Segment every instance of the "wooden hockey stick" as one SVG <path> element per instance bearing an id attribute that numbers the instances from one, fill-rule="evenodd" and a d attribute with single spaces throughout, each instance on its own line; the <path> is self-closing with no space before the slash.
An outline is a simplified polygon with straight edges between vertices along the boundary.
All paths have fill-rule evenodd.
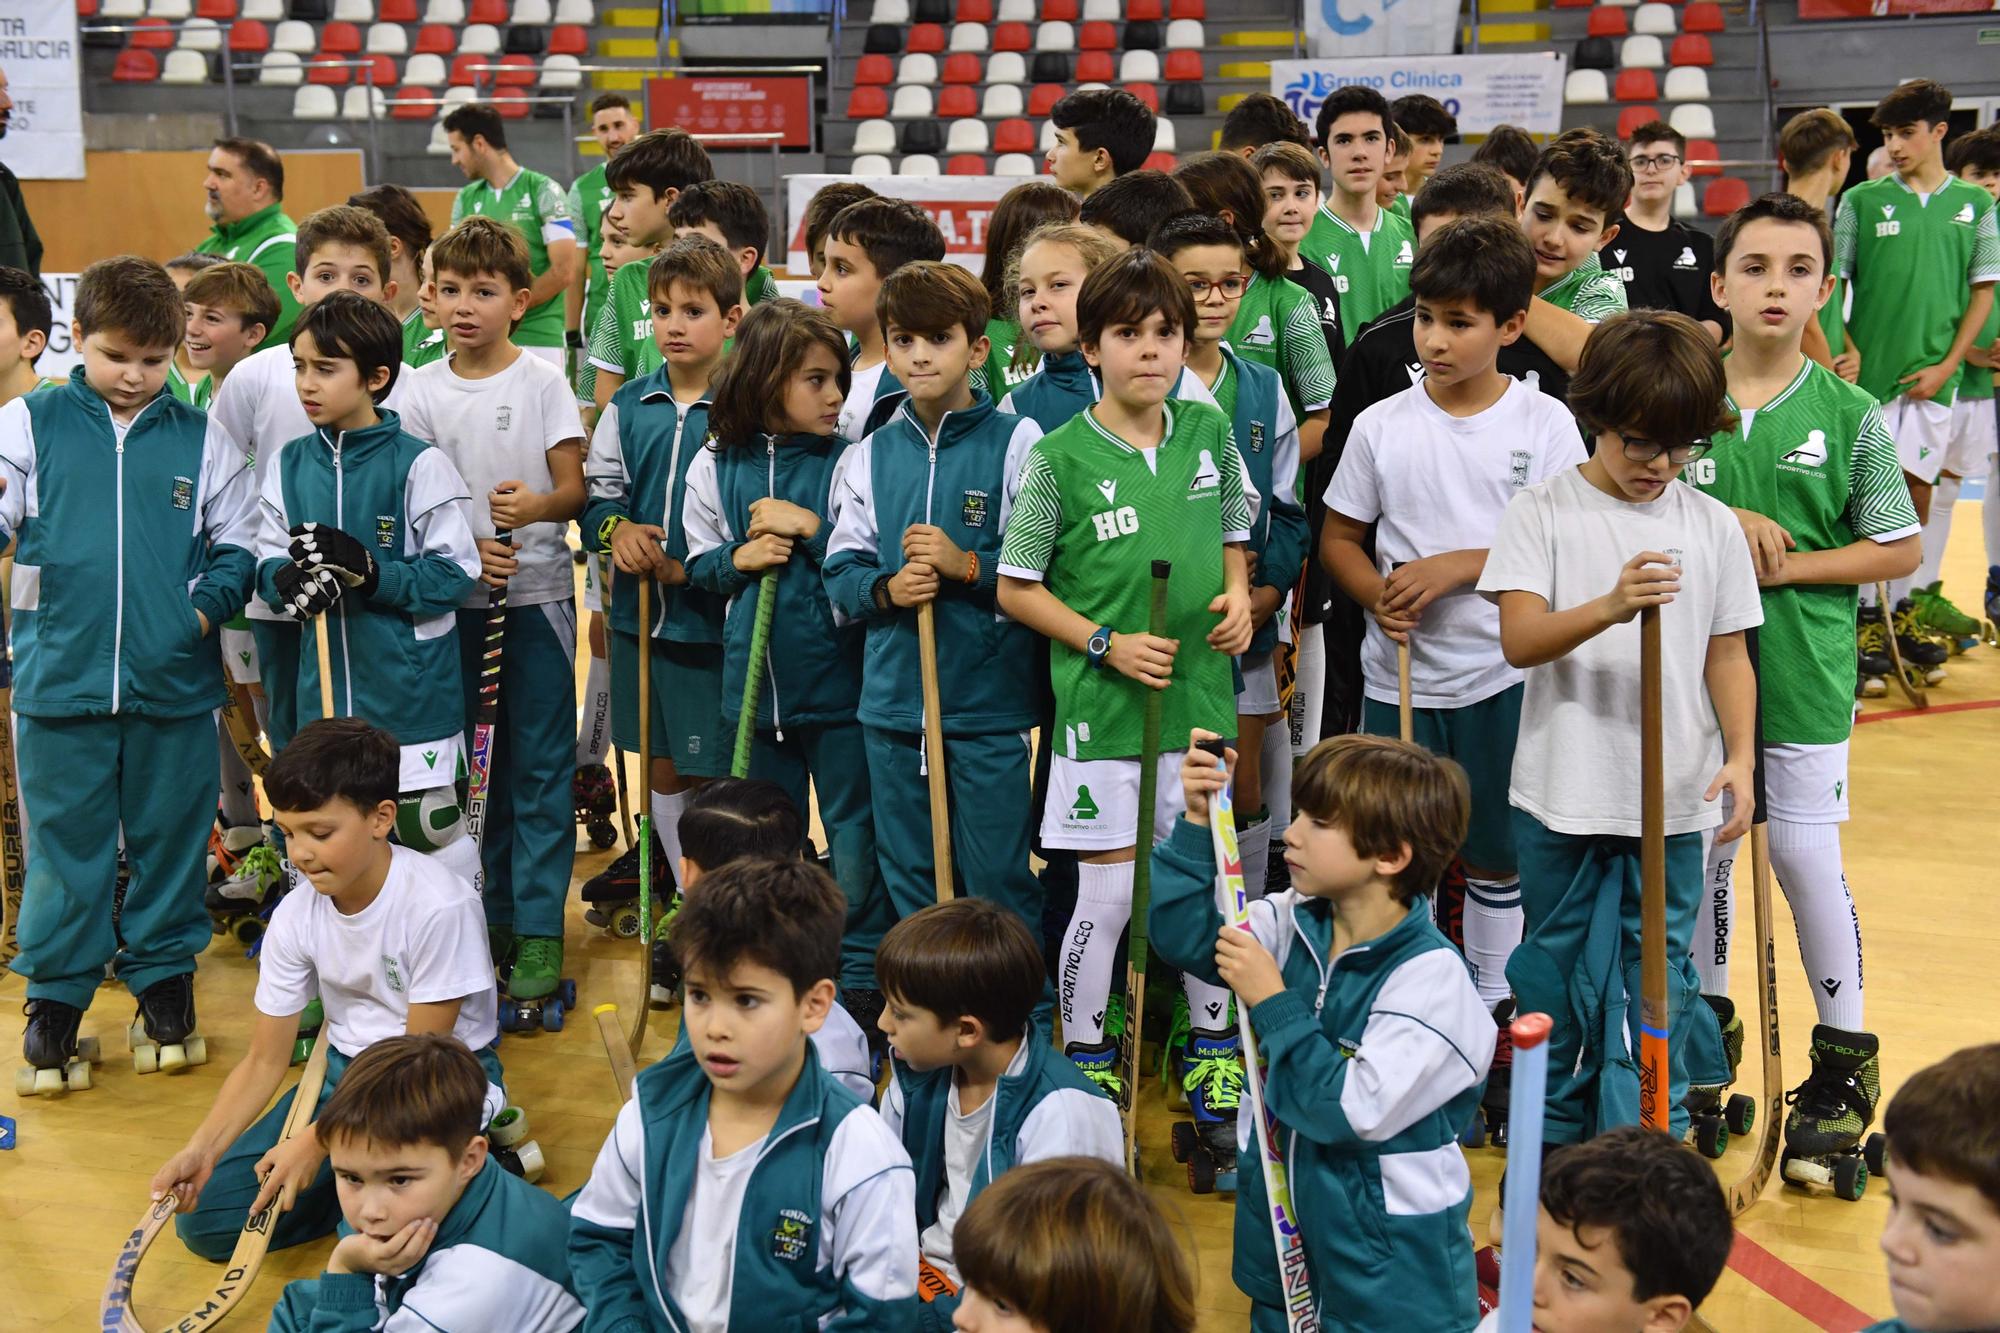
<path id="1" fill-rule="evenodd" d="M 270 1246 L 278 1217 L 291 1209 L 297 1193 L 294 1184 L 286 1182 L 277 1200 L 247 1218 L 234 1250 L 205 1300 L 191 1313 L 171 1326 L 176 1333 L 190 1333 L 216 1325 L 242 1301 L 255 1279 Z M 141 1261 L 156 1238 L 171 1223 L 177 1208 L 177 1196 L 170 1192 L 151 1204 L 122 1246 L 100 1303 L 100 1328 L 107 1333 L 146 1333 L 131 1309 L 134 1280 Z M 312 1123 L 324 1082 L 329 1048 L 329 1027 L 323 1026 L 298 1084 L 278 1140 L 281 1144 L 304 1132 Z"/>
<path id="2" fill-rule="evenodd" d="M 25 883 L 25 859 L 13 741 L 11 705 L 12 671 L 5 611 L 0 608 L 0 854 L 5 857 L 0 872 L 4 879 L 0 884 L 0 969 L 4 969 L 18 953 L 18 933 Z"/>
<path id="3" fill-rule="evenodd" d="M 321 612 L 315 619 L 315 635 L 322 719 L 335 717 L 333 688 L 331 677 L 330 648 L 328 633 L 328 612 Z"/>
<path id="4" fill-rule="evenodd" d="M 1664 768 L 1662 722 L 1661 643 L 1658 607 L 1649 605 L 1640 610 L 1642 823 L 1641 838 L 1641 999 L 1639 1065 L 1641 1124 L 1650 1129 L 1668 1132 L 1670 1123 L 1665 882 Z"/>
<path id="5" fill-rule="evenodd" d="M 637 660 L 637 714 L 639 721 L 639 763 L 641 798 L 637 822 L 639 861 L 639 933 L 641 982 L 628 1047 L 635 1059 L 644 1037 L 649 1009 L 653 971 L 652 866 L 651 765 L 652 760 L 650 650 L 652 634 L 651 596 L 653 579 L 647 574 L 636 578 L 638 635 Z"/>
<path id="6" fill-rule="evenodd" d="M 497 722 L 507 605 L 507 588 L 505 582 L 490 590 L 484 628 L 469 771 L 465 830 L 471 837 L 478 856 L 474 887 L 484 895 L 483 829 L 491 779 L 494 738 Z M 509 538 L 508 529 L 496 529 L 495 540 L 505 543 Z"/>
<path id="7" fill-rule="evenodd" d="M 1548 1046 L 1553 1021 L 1547 1014 L 1533 1013 L 1517 1017 L 1508 1028 L 1513 1051 L 1510 1082 L 1508 1159 L 1504 1185 L 1499 1318 L 1499 1333 L 1532 1333 L 1534 1276 L 1536 1266 Z"/>
<path id="8" fill-rule="evenodd" d="M 1764 1039 L 1762 1087 L 1762 1115 L 1754 1157 L 1738 1178 L 1729 1184 L 1727 1194 L 1731 1216 L 1739 1216 L 1759 1199 L 1775 1169 L 1780 1149 L 1785 1091 L 1782 1070 L 1771 905 L 1772 884 L 1767 841 L 1767 827 L 1761 810 L 1750 832 L 1757 957 L 1757 982 Z"/>
<path id="9" fill-rule="evenodd" d="M 760 580 L 753 622 L 749 656 L 747 663 L 735 745 L 732 755 L 731 777 L 747 778 L 755 730 L 756 700 L 766 670 L 770 630 L 774 617 L 778 575 L 778 566 L 766 570 Z"/>
<path id="10" fill-rule="evenodd" d="M 265 747 L 256 724 L 254 713 L 246 715 L 237 700 L 234 686 L 225 680 L 225 694 L 221 709 L 222 718 L 231 742 L 245 765 L 255 777 L 261 778 L 273 757 Z"/>
<path id="11" fill-rule="evenodd" d="M 636 1061 L 619 1020 L 615 1004 L 607 1003 L 595 1007 L 594 1012 L 622 1103 L 630 1100 L 637 1073 Z"/>
<path id="12" fill-rule="evenodd" d="M 1136 1138 L 1138 1078 L 1141 1058 L 1148 945 L 1146 923 L 1150 891 L 1150 867 L 1154 824 L 1153 811 L 1157 790 L 1157 764 L 1161 741 L 1163 691 L 1142 685 L 1145 690 L 1131 917 L 1129 926 L 1125 1024 L 1120 1063 L 1124 1097 L 1126 1166 L 1136 1178 L 1139 1174 Z M 1166 637 L 1170 561 L 1152 560 L 1148 632 L 1158 638 Z"/>
<path id="13" fill-rule="evenodd" d="M 934 602 L 925 602 L 916 609 L 924 722 L 924 748 L 927 773 L 936 896 L 939 903 L 950 901 L 955 894 L 941 701 L 938 671 Z"/>
<path id="14" fill-rule="evenodd" d="M 1411 681 L 1411 648 L 1407 641 L 1397 643 L 1398 688 L 1399 692 L 1399 737 L 1405 742 L 1413 742 L 1413 715 Z"/>

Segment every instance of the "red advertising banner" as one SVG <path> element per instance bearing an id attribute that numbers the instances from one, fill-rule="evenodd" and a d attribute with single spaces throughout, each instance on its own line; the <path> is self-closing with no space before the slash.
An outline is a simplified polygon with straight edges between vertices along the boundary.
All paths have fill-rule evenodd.
<path id="1" fill-rule="evenodd" d="M 776 132 L 785 136 L 777 142 L 783 147 L 810 148 L 812 128 L 809 79 L 800 77 L 687 76 L 647 81 L 647 121 L 649 128 L 679 128 L 696 135 L 763 134 Z M 770 140 L 747 141 L 746 147 L 768 146 Z"/>
<path id="2" fill-rule="evenodd" d="M 937 222 L 946 244 L 946 258 L 977 273 L 981 268 L 991 214 L 998 200 L 1012 188 L 1034 178 L 987 176 L 915 176 L 871 177 L 801 174 L 787 176 L 788 214 L 787 266 L 793 273 L 805 273 L 810 269 L 804 247 L 804 211 L 814 192 L 833 181 L 856 181 L 892 197 L 906 199 L 924 209 Z"/>
<path id="3" fill-rule="evenodd" d="M 2000 0 L 1799 0 L 1798 11 L 1801 20 L 1842 20 L 1913 16 L 2000 13 Z"/>

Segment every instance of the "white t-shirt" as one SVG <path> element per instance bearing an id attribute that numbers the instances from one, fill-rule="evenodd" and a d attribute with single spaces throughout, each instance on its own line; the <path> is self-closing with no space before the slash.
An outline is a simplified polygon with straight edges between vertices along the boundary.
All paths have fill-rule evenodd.
<path id="1" fill-rule="evenodd" d="M 554 488 L 547 452 L 566 442 L 582 443 L 585 434 L 573 391 L 560 369 L 539 358 L 522 352 L 502 372 L 472 380 L 455 372 L 451 356 L 410 372 L 402 410 L 404 430 L 434 444 L 450 458 L 467 483 L 471 500 L 468 508 L 476 538 L 488 539 L 496 535 L 488 501 L 491 490 L 502 481 L 521 481 L 530 491 L 545 494 Z M 540 522 L 511 533 L 521 567 L 508 583 L 509 606 L 539 605 L 572 597 L 574 580 L 567 542 L 569 522 Z M 481 583 L 468 594 L 464 606 L 484 608 L 491 591 Z"/>
<path id="2" fill-rule="evenodd" d="M 1673 484 L 1650 504 L 1636 504 L 1605 494 L 1573 468 L 1520 495 L 1508 508 L 1478 586 L 1496 604 L 1501 591 L 1533 592 L 1558 612 L 1589 602 L 1612 589 L 1625 562 L 1644 550 L 1663 552 L 1681 563 L 1680 591 L 1660 612 L 1666 833 L 1672 835 L 1715 827 L 1723 821 L 1721 803 L 1701 799 L 1724 759 L 1721 731 L 1703 674 L 1710 638 L 1761 624 L 1761 598 L 1740 526 L 1728 508 L 1688 486 Z M 1509 801 L 1555 832 L 1636 837 L 1641 833 L 1640 630 L 1637 616 L 1583 642 L 1566 656 L 1527 672 Z"/>
<path id="3" fill-rule="evenodd" d="M 831 1007 L 827 1017 L 811 1039 L 821 1064 L 833 1077 L 865 1102 L 872 1105 L 877 1094 L 873 1079 L 874 1060 L 865 1035 L 856 1021 L 837 1000 Z"/>
<path id="4" fill-rule="evenodd" d="M 986 1145 L 998 1088 L 991 1089 L 983 1106 L 968 1115 L 959 1113 L 960 1092 L 955 1079 L 949 1091 L 943 1138 L 944 1181 L 937 1202 L 937 1221 L 919 1237 L 924 1257 L 947 1274 L 955 1282 L 959 1281 L 952 1248 L 953 1230 L 968 1204 L 972 1179 Z"/>
<path id="5" fill-rule="evenodd" d="M 729 1333 L 737 1230 L 751 1173 L 765 1146 L 767 1135 L 719 1160 L 713 1155 L 712 1130 L 705 1129 L 682 1223 L 669 1252 L 664 1282 L 686 1318 L 687 1333 Z"/>
<path id="6" fill-rule="evenodd" d="M 1361 412 L 1323 499 L 1328 507 L 1357 522 L 1376 524 L 1377 568 L 1386 576 L 1399 564 L 1452 551 L 1491 546 L 1508 503 L 1522 490 L 1584 460 L 1581 435 L 1567 407 L 1532 386 L 1511 379 L 1496 404 L 1471 417 L 1455 417 L 1435 405 L 1421 382 Z M 1427 605 L 1411 638 L 1411 700 L 1415 707 L 1458 708 L 1477 703 L 1517 684 L 1523 675 L 1507 664 L 1500 649 L 1497 607 L 1465 585 Z M 1396 704 L 1398 697 L 1396 646 L 1369 616 L 1362 653 L 1365 695 L 1379 703 Z"/>
<path id="7" fill-rule="evenodd" d="M 463 999 L 452 1034 L 475 1052 L 490 1046 L 497 1038 L 497 1002 L 483 904 L 471 885 L 431 857 L 394 845 L 383 889 L 367 908 L 348 916 L 304 880 L 277 905 L 262 946 L 254 1006 L 272 1017 L 300 1013 L 315 995 L 322 998 L 330 1043 L 350 1059 L 378 1041 L 405 1033 L 410 1004 Z"/>
<path id="8" fill-rule="evenodd" d="M 886 359 L 869 369 L 851 371 L 850 390 L 839 415 L 838 432 L 843 438 L 853 441 L 858 439 L 876 400 L 879 384 L 887 365 Z"/>
<path id="9" fill-rule="evenodd" d="M 281 345 L 259 350 L 237 364 L 216 391 L 209 412 L 211 422 L 220 423 L 251 460 L 252 466 L 274 466 L 284 444 L 313 433 L 315 429 L 299 401 L 291 346 Z M 252 587 L 244 613 L 252 619 L 293 623 L 290 616 L 265 604 Z M 401 369 L 381 406 L 401 413 L 410 375 Z"/>

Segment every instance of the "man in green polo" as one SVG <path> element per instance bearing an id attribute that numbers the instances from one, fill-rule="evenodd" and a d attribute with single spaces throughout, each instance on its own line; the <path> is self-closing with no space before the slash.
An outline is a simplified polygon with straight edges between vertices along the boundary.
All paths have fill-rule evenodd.
<path id="1" fill-rule="evenodd" d="M 576 179 L 568 193 L 569 208 L 586 261 L 570 288 L 564 305 L 567 346 L 577 350 L 578 401 L 591 401 L 581 382 L 582 368 L 587 362 L 582 354 L 599 305 L 609 297 L 610 285 L 601 254 L 600 225 L 612 195 L 605 179 L 605 163 L 640 132 L 629 100 L 619 92 L 602 92 L 590 102 L 590 131 L 605 155 L 603 161 Z"/>
<path id="2" fill-rule="evenodd" d="M 442 119 L 453 162 L 469 180 L 454 201 L 451 217 L 453 226 L 468 216 L 482 215 L 512 227 L 522 236 L 528 248 L 532 278 L 528 309 L 511 336 L 514 344 L 561 368 L 565 361 L 565 296 L 582 266 L 582 253 L 565 191 L 550 178 L 520 166 L 507 147 L 502 120 L 493 106 L 465 102 Z"/>
<path id="3" fill-rule="evenodd" d="M 235 137 L 215 139 L 207 164 L 205 210 L 215 229 L 193 249 L 232 261 L 249 263 L 261 270 L 279 300 L 280 314 L 260 348 L 286 343 L 301 306 L 286 280 L 295 267 L 295 223 L 283 210 L 284 169 L 279 153 L 267 144 L 249 138 Z"/>

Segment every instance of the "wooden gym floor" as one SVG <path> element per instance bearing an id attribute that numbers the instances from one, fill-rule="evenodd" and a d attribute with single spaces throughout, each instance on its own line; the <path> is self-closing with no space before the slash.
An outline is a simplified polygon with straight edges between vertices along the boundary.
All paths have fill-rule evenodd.
<path id="1" fill-rule="evenodd" d="M 2000 771 L 2000 650 L 1982 648 L 1954 661 L 1927 714 L 1910 712 L 1899 697 L 1870 702 L 1853 746 L 1854 818 L 1845 835 L 1846 864 L 1866 936 L 1870 1024 L 1882 1036 L 1885 1095 L 1914 1069 L 1993 1034 L 1978 979 L 2000 945 L 2000 907 L 1991 893 L 1992 774 Z M 74 1330 L 94 1323 L 99 1297 L 123 1239 L 145 1210 L 149 1176 L 199 1120 L 247 1037 L 254 967 L 228 939 L 218 939 L 202 957 L 197 1000 L 213 1063 L 181 1075 L 134 1075 L 123 1048 L 131 1000 L 113 987 L 101 990 L 83 1030 L 100 1036 L 107 1056 L 92 1090 L 56 1098 L 16 1098 L 10 1078 L 0 1079 L 0 1112 L 18 1120 L 18 1147 L 0 1154 L 0 1302 L 9 1328 Z M 1712 1327 L 1728 1333 L 1853 1329 L 1892 1313 L 1876 1240 L 1887 1210 L 1879 1182 L 1859 1204 L 1772 1187 L 1742 1220 L 1738 1260 L 1703 1310 Z M 589 1005 L 610 1000 L 629 1007 L 638 982 L 635 946 L 587 926 L 573 903 L 569 928 L 569 971 L 578 980 L 585 1011 L 561 1033 L 507 1038 L 502 1048 L 511 1094 L 526 1109 L 549 1164 L 543 1185 L 565 1195 L 582 1184 L 618 1104 Z M 1227 1196 L 1192 1197 L 1165 1147 L 1170 1114 L 1150 1081 L 1142 1092 L 1148 1185 L 1181 1226 L 1198 1264 L 1203 1333 L 1244 1329 L 1248 1305 L 1228 1279 L 1233 1208 Z M 219 1269 L 191 1257 L 169 1235 L 158 1244 L 137 1279 L 137 1314 L 149 1328 L 167 1327 L 191 1310 Z M 1782 896 L 1774 909 L 1787 1085 L 1802 1076 L 1813 1011 Z M 1978 505 L 1960 502 L 1946 580 L 1961 607 L 1974 608 L 1983 579 Z M 328 1241 L 272 1255 L 235 1326 L 255 1327 L 286 1280 L 319 1273 Z M 1483 1234 L 1504 1158 L 1485 1148 L 1470 1153 L 1476 1189 L 1473 1228 Z M 10 974 L 0 981 L 0 1050 L 18 1062 L 23 982 Z M 1732 980 L 1740 1007 L 1756 1013 L 1747 909 Z M 671 1044 L 677 1011 L 654 1011 L 645 1056 L 656 1058 Z M 578 879 L 595 872 L 613 853 L 579 855 Z M 1729 1178 L 1748 1146 L 1733 1148 L 1719 1168 Z M 1758 1087 L 1757 1066 L 1746 1061 L 1741 1087 Z"/>

